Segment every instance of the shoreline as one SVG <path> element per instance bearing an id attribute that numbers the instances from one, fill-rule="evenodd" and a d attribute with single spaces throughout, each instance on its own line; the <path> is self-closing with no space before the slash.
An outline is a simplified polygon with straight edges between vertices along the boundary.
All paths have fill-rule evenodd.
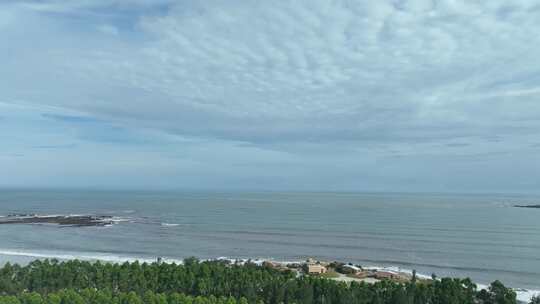
<path id="1" fill-rule="evenodd" d="M 61 261 L 76 260 L 81 260 L 93 262 L 119 263 L 136 261 L 144 263 L 152 263 L 157 262 L 182 264 L 184 259 L 161 257 L 137 257 L 104 253 L 83 254 L 46 252 L 42 253 L 38 253 L 19 250 L 0 250 L 0 267 L 7 263 L 27 264 L 34 260 L 57 259 Z M 300 264 L 306 262 L 300 260 L 282 261 L 270 258 L 246 258 L 216 257 L 215 258 L 199 259 L 202 261 L 226 261 L 232 263 L 243 264 L 247 262 L 251 262 L 258 265 L 269 263 L 283 267 L 290 264 Z M 392 273 L 398 276 L 405 276 L 412 277 L 414 270 L 395 266 L 365 265 L 358 265 L 363 269 L 375 272 L 383 272 Z M 540 296 L 540 285 L 537 289 L 510 287 L 517 293 L 517 300 L 523 303 L 527 303 L 534 296 Z M 343 275 L 332 279 L 347 281 L 363 281 L 367 283 L 373 283 L 378 280 L 356 279 Z M 422 280 L 431 280 L 433 276 L 422 273 L 416 273 L 416 277 Z M 489 283 L 479 283 L 475 282 L 479 290 L 488 288 Z"/>

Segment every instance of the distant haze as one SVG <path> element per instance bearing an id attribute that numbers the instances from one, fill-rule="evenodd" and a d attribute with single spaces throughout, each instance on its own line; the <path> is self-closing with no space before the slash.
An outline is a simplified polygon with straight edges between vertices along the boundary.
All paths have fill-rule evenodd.
<path id="1" fill-rule="evenodd" d="M 393 0 L 389 1 L 237 1 L 154 0 L 6 1 L 0 3 L 0 187 L 56 187 L 169 189 L 371 191 L 538 192 L 540 188 L 540 8 L 538 1 Z"/>

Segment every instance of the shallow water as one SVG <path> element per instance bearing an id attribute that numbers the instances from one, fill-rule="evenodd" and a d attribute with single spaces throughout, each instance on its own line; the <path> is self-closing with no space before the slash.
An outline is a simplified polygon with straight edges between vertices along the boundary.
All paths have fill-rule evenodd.
<path id="1" fill-rule="evenodd" d="M 43 191 L 5 191 L 0 191 L 0 216 L 12 213 L 115 215 L 120 221 L 111 227 L 83 227 L 79 228 L 36 225 L 0 225 L 0 262 L 7 260 L 25 262 L 35 257 L 84 258 L 98 258 L 113 261 L 135 258 L 153 260 L 158 256 L 173 259 L 195 256 L 202 258 L 230 257 L 235 258 L 272 258 L 276 260 L 302 260 L 309 256 L 327 260 L 351 261 L 367 265 L 396 266 L 438 276 L 467 276 L 480 283 L 486 283 L 498 279 L 510 286 L 540 290 L 540 209 L 513 208 L 513 204 L 532 204 L 540 202 L 540 197 L 500 195 L 386 194 L 364 193 L 194 193 Z"/>

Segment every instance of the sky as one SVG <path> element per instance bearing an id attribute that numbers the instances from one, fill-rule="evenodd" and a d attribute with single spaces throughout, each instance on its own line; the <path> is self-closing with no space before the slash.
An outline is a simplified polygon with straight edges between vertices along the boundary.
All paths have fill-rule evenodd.
<path id="1" fill-rule="evenodd" d="M 532 193 L 540 190 L 540 1 L 527 0 L 502 1 L 444 0 L 306 0 L 260 1 L 242 0 L 139 0 L 17 1 L 0 1 L 0 187 L 135 189 L 313 191 L 497 192 Z"/>

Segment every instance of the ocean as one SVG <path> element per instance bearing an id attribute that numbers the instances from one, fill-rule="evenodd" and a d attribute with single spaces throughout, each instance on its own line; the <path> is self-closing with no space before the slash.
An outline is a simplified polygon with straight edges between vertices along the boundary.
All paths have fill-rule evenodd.
<path id="1" fill-rule="evenodd" d="M 510 287 L 540 290 L 540 209 L 514 208 L 514 204 L 539 204 L 540 197 L 513 195 L 470 195 L 387 193 L 242 193 L 135 192 L 0 190 L 0 216 L 16 213 L 34 213 L 42 215 L 96 214 L 114 216 L 115 224 L 108 227 L 62 227 L 51 225 L 0 225 L 0 264 L 8 261 L 24 263 L 36 258 L 61 258 L 100 259 L 110 261 L 138 260 L 152 261 L 159 257 L 173 261 L 193 256 L 203 259 L 224 257 L 231 258 L 272 259 L 279 261 L 298 261 L 313 257 L 321 260 L 351 262 L 367 266 L 392 267 L 417 271 L 429 275 L 460 277 L 470 277 L 476 282 L 485 284 L 498 279 Z"/>

